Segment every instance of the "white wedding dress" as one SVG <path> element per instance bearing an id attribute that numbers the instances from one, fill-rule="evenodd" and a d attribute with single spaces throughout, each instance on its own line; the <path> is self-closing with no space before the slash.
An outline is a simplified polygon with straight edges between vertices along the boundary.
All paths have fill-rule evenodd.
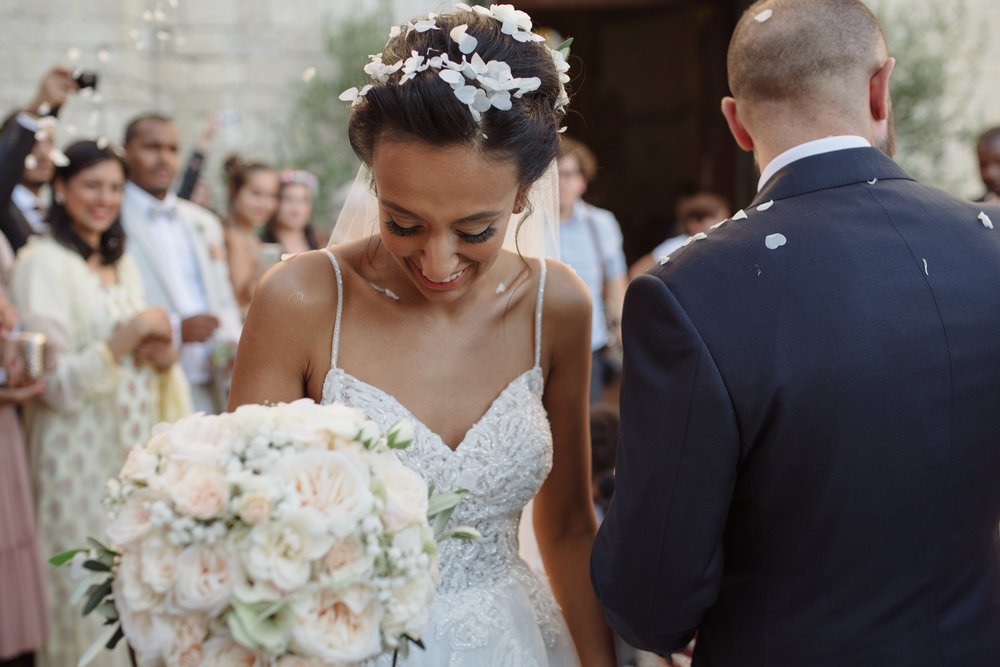
<path id="1" fill-rule="evenodd" d="M 439 563 L 441 574 L 429 620 L 422 636 L 426 651 L 412 646 L 408 657 L 397 664 L 409 667 L 576 667 L 579 663 L 569 632 L 550 590 L 518 555 L 518 528 L 523 507 L 534 497 L 552 466 L 552 436 L 542 400 L 543 378 L 540 364 L 541 318 L 546 270 L 542 260 L 536 309 L 534 365 L 510 381 L 454 450 L 415 417 L 391 395 L 352 376 L 337 366 L 344 294 L 341 270 L 334 254 L 326 250 L 336 273 L 338 296 L 331 364 L 323 386 L 322 403 L 340 402 L 361 409 L 384 430 L 403 419 L 413 422 L 416 435 L 413 445 L 399 452 L 401 460 L 437 490 L 470 489 L 453 514 L 451 526 L 472 526 L 483 535 L 478 541 L 446 540 L 440 544 Z M 382 657 L 376 665 L 392 665 L 392 655 Z"/>

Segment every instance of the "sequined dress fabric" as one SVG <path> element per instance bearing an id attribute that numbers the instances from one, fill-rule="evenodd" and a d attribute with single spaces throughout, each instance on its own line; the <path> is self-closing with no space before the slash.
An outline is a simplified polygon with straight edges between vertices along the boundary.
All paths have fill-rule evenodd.
<path id="1" fill-rule="evenodd" d="M 328 253 L 336 273 L 339 295 L 331 366 L 324 383 L 322 403 L 340 402 L 361 409 L 384 430 L 404 418 L 415 424 L 415 442 L 399 454 L 404 463 L 422 475 L 428 484 L 439 490 L 469 489 L 450 521 L 452 526 L 474 526 L 483 536 L 474 542 L 447 540 L 440 544 L 439 561 L 441 575 L 429 622 L 422 635 L 426 650 L 413 649 L 398 664 L 408 667 L 509 667 L 578 666 L 578 660 L 562 615 L 547 585 L 536 576 L 518 554 L 518 529 L 522 510 L 539 489 L 552 467 L 552 436 L 542 400 L 543 380 L 540 364 L 541 303 L 544 293 L 545 267 L 542 261 L 535 321 L 535 363 L 506 386 L 454 450 L 391 395 L 337 368 L 344 283 L 334 254 Z M 380 667 L 393 664 L 391 656 L 384 656 L 376 664 Z"/>

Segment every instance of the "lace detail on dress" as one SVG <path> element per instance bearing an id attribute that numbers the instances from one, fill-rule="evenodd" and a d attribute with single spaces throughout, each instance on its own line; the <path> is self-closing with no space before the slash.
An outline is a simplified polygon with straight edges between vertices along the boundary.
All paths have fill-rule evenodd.
<path id="1" fill-rule="evenodd" d="M 431 613 L 430 633 L 424 637 L 446 643 L 450 647 L 448 664 L 469 665 L 467 652 L 490 647 L 489 665 L 519 667 L 550 663 L 544 651 L 568 640 L 559 609 L 549 589 L 518 555 L 518 531 L 522 509 L 534 496 L 552 469 L 552 434 L 542 401 L 543 377 L 540 361 L 541 314 L 545 272 L 543 261 L 534 326 L 536 337 L 534 366 L 516 377 L 503 389 L 454 450 L 391 395 L 333 366 L 324 381 L 322 403 L 342 402 L 362 410 L 384 430 L 403 418 L 413 422 L 415 430 L 414 444 L 399 453 L 401 460 L 437 489 L 465 488 L 470 491 L 458 506 L 449 525 L 468 525 L 482 533 L 482 538 L 472 542 L 448 540 L 440 544 L 439 561 L 441 576 Z M 530 640 L 524 636 L 525 616 L 533 613 L 537 624 Z M 342 286 L 337 269 L 339 294 L 335 341 L 339 341 Z M 336 346 L 331 359 L 338 358 Z"/>

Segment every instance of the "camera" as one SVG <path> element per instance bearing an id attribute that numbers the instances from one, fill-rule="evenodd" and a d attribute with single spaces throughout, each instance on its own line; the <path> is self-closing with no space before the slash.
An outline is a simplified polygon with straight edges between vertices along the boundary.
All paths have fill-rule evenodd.
<path id="1" fill-rule="evenodd" d="M 98 75 L 95 71 L 85 70 L 77 70 L 74 74 L 74 79 L 78 86 L 82 90 L 88 88 L 96 90 L 98 79 Z"/>

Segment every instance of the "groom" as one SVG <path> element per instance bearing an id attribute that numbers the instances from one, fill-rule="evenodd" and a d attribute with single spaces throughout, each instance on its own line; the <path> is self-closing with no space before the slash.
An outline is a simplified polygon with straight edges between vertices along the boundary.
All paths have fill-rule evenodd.
<path id="1" fill-rule="evenodd" d="M 728 56 L 731 97 L 723 100 L 723 113 L 739 146 L 754 153 L 762 171 L 759 193 L 751 205 L 631 284 L 625 304 L 622 421 L 615 495 L 592 552 L 592 577 L 610 622 L 631 644 L 663 654 L 679 649 L 697 632 L 695 666 L 1000 665 L 1000 228 L 1000 206 L 966 203 L 915 182 L 893 162 L 889 78 L 893 68 L 877 19 L 858 0 L 769 0 L 752 5 L 736 26 Z"/>

